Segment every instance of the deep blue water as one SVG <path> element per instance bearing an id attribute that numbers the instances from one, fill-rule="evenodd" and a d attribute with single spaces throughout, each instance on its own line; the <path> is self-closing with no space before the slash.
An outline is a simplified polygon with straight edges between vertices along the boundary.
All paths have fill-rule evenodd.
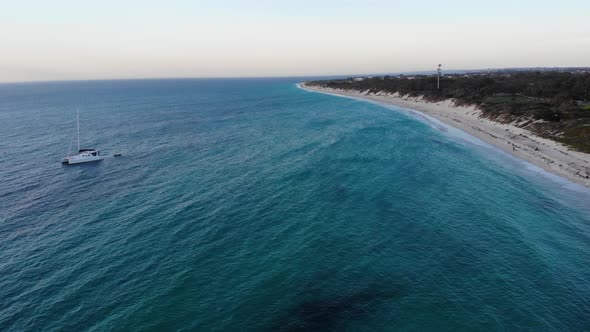
<path id="1" fill-rule="evenodd" d="M 540 171 L 458 131 L 394 108 L 300 90 L 288 79 L 244 80 L 155 80 L 10 84 L 0 85 L 0 331 L 119 331 L 138 330 L 261 331 L 500 330 L 557 331 L 590 329 L 590 191 Z M 63 166 L 59 162 L 67 150 L 74 128 L 76 108 L 80 109 L 82 145 L 99 148 L 104 153 L 122 152 L 124 156 L 89 165 Z"/>

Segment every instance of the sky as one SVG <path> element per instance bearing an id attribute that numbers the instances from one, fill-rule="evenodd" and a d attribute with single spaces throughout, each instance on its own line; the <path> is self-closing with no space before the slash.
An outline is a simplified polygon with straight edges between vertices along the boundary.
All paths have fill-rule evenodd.
<path id="1" fill-rule="evenodd" d="M 138 0 L 69 1 L 65 0 L 0 0 L 0 82 L 137 78 L 186 77 L 248 77 L 376 74 L 435 69 L 438 62 L 448 69 L 476 69 L 520 67 L 590 66 L 590 1 L 500 0 L 491 1 L 371 0 L 301 0 L 297 1 L 243 0 L 170 0 L 166 1 Z"/>

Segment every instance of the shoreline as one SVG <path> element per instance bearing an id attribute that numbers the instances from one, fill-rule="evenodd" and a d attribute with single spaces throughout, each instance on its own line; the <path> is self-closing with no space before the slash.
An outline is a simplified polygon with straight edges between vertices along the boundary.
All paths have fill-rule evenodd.
<path id="1" fill-rule="evenodd" d="M 590 189 L 590 154 L 575 151 L 560 143 L 552 140 L 540 137 L 533 133 L 514 124 L 504 124 L 481 117 L 481 111 L 477 109 L 475 105 L 467 106 L 456 106 L 452 100 L 433 102 L 426 101 L 419 97 L 402 96 L 397 93 L 373 93 L 307 86 L 304 82 L 297 85 L 307 91 L 345 96 L 374 101 L 420 112 L 436 119 L 448 125 L 461 130 L 486 142 L 517 158 L 524 160 L 548 172 L 584 186 Z"/>

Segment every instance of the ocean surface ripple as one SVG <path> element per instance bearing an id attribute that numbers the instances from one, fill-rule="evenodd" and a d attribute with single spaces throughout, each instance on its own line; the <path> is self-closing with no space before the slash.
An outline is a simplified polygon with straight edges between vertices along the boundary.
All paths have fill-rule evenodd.
<path id="1" fill-rule="evenodd" d="M 218 80 L 143 80 L 0 84 L 0 331 L 129 331 L 247 331 L 516 330 L 543 331 L 589 330 L 590 318 L 590 191 L 540 171 L 464 134 L 395 108 L 303 91 L 289 79 L 222 79 Z M 67 167 L 60 164 L 73 134 L 76 109 L 80 109 L 82 146 L 97 147 L 105 154 L 123 152 L 122 158 L 108 158 L 100 163 Z"/>

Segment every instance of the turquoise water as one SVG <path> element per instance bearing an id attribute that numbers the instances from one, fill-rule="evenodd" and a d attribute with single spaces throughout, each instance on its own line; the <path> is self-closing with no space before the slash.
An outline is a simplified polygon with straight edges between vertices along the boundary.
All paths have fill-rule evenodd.
<path id="1" fill-rule="evenodd" d="M 557 331 L 590 329 L 590 191 L 556 178 L 453 129 L 398 109 L 299 90 L 290 79 L 242 80 L 157 80 L 8 84 L 0 86 L 0 331 L 81 330 L 209 331 L 382 330 L 502 330 Z M 77 106 L 80 110 L 83 146 L 97 147 L 105 153 L 123 152 L 122 158 L 108 158 L 101 163 L 66 167 L 59 163 L 70 143 Z"/>

